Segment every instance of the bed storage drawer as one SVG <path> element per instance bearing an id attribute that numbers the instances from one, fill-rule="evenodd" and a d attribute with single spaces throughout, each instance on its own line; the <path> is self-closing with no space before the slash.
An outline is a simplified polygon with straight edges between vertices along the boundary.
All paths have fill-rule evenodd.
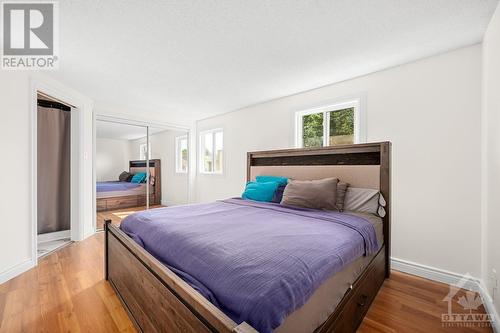
<path id="1" fill-rule="evenodd" d="M 97 199 L 96 206 L 96 208 L 98 212 L 105 211 L 107 209 L 106 200 L 104 199 Z"/>
<path id="2" fill-rule="evenodd" d="M 127 207 L 132 207 L 137 206 L 137 198 L 136 196 L 133 196 L 129 197 L 121 197 L 105 199 L 107 204 L 106 209 L 109 210 L 117 209 Z"/>
<path id="3" fill-rule="evenodd" d="M 346 305 L 334 322 L 325 323 L 318 332 L 356 332 L 356 331 L 369 308 L 385 278 L 385 248 L 383 247 L 364 273 L 355 284 L 352 290 L 347 293 L 344 301 Z"/>
<path id="4" fill-rule="evenodd" d="M 115 210 L 125 208 L 141 206 L 146 206 L 146 195 L 134 195 L 132 196 L 117 197 L 103 198 L 98 198 L 97 200 L 96 207 L 98 212 L 104 211 Z M 157 196 L 154 194 L 150 194 L 150 205 L 157 205 L 161 203 L 157 200 Z"/>

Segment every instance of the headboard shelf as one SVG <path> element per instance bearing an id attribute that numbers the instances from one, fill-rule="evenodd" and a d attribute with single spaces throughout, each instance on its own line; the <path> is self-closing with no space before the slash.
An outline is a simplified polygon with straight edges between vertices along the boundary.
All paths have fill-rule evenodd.
<path id="1" fill-rule="evenodd" d="M 380 152 L 366 152 L 362 154 L 356 153 L 341 153 L 327 154 L 324 150 L 319 154 L 290 155 L 286 156 L 284 155 L 278 156 L 252 156 L 252 166 L 299 165 L 380 165 Z"/>
<path id="2" fill-rule="evenodd" d="M 133 160 L 129 161 L 129 167 L 140 167 L 145 168 L 146 166 L 147 161 L 145 160 Z M 150 159 L 149 162 L 149 166 L 151 167 L 155 167 L 161 161 L 158 159 Z"/>
<path id="3" fill-rule="evenodd" d="M 292 148 L 276 150 L 262 151 L 256 151 L 249 153 L 255 158 L 271 157 L 292 156 L 321 155 L 343 154 L 347 154 L 352 153 L 357 154 L 373 152 L 376 153 L 381 151 L 381 145 L 389 142 L 378 142 L 376 143 L 371 143 L 347 145 L 330 146 L 326 147 L 306 148 Z"/>

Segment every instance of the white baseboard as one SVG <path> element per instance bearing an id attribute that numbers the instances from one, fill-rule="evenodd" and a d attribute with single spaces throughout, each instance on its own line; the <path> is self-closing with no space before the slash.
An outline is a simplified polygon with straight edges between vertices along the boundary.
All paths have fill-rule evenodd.
<path id="1" fill-rule="evenodd" d="M 486 287 L 482 281 L 479 282 L 480 293 L 485 307 L 487 312 L 492 316 L 493 320 L 493 324 L 492 326 L 495 333 L 500 333 L 500 317 L 496 309 L 492 299 Z"/>
<path id="2" fill-rule="evenodd" d="M 71 238 L 71 230 L 65 230 L 61 231 L 48 233 L 38 235 L 37 238 L 38 243 L 52 241 L 64 239 L 69 238 Z"/>
<path id="3" fill-rule="evenodd" d="M 464 275 L 428 266 L 404 260 L 392 257 L 391 260 L 391 268 L 395 270 L 414 275 L 438 282 L 455 285 L 460 283 L 464 277 Z M 462 288 L 473 291 L 480 292 L 479 279 L 468 276 Z"/>
<path id="4" fill-rule="evenodd" d="M 495 333 L 500 333 L 500 318 L 496 310 L 490 295 L 481 280 L 474 277 L 468 276 L 464 277 L 463 275 L 456 273 L 404 260 L 391 257 L 391 268 L 395 270 L 447 284 L 458 285 L 465 289 L 477 292 L 481 295 L 482 300 L 488 314 L 490 314 L 494 319 L 492 326 Z"/>
<path id="5" fill-rule="evenodd" d="M 21 274 L 34 267 L 35 265 L 34 261 L 31 259 L 26 259 L 26 260 L 2 272 L 0 272 L 0 284 L 1 284 Z"/>

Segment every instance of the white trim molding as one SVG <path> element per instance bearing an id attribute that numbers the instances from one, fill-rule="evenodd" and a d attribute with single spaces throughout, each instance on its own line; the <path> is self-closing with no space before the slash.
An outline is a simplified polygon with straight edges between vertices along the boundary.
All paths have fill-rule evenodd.
<path id="1" fill-rule="evenodd" d="M 88 236 L 85 232 L 85 205 L 89 198 L 86 194 L 85 177 L 84 173 L 86 169 L 88 156 L 88 152 L 85 147 L 86 130 L 91 130 L 91 123 L 85 123 L 84 116 L 92 114 L 93 104 L 91 100 L 72 89 L 54 80 L 42 75 L 38 75 L 30 78 L 30 109 L 31 145 L 30 149 L 31 153 L 31 170 L 30 174 L 31 190 L 31 233 L 32 249 L 31 247 L 32 256 L 31 260 L 36 267 L 38 258 L 37 251 L 37 159 L 37 99 L 39 93 L 43 94 L 64 102 L 72 106 L 71 131 L 71 239 L 74 241 L 82 240 Z"/>
<path id="2" fill-rule="evenodd" d="M 60 231 L 42 234 L 38 234 L 37 239 L 38 239 L 38 243 L 52 241 L 64 239 L 71 238 L 71 231 L 69 230 L 62 230 L 64 231 Z"/>
<path id="3" fill-rule="evenodd" d="M 484 281 L 480 281 L 479 285 L 481 297 L 483 301 L 483 305 L 484 305 L 488 314 L 490 314 L 493 319 L 492 327 L 495 333 L 500 333 L 500 317 L 497 311 L 493 302 L 492 298 L 483 282 Z"/>
<path id="4" fill-rule="evenodd" d="M 165 129 L 176 130 L 181 130 L 186 131 L 190 130 L 190 127 L 171 123 L 156 121 L 140 120 L 132 115 L 120 114 L 110 114 L 98 112 L 95 115 L 96 120 L 112 122 L 116 123 L 147 127 L 152 127 Z"/>
<path id="5" fill-rule="evenodd" d="M 0 284 L 2 284 L 15 277 L 23 273 L 32 268 L 36 265 L 36 262 L 30 258 L 29 258 L 25 260 L 0 273 Z"/>
<path id="6" fill-rule="evenodd" d="M 31 196 L 31 215 L 32 225 L 30 238 L 32 242 L 32 260 L 36 265 L 38 260 L 37 247 L 37 186 L 37 131 L 37 94 L 40 93 L 68 104 L 72 107 L 71 128 L 71 240 L 80 241 L 94 234 L 91 223 L 92 191 L 91 187 L 93 155 L 91 151 L 92 135 L 93 102 L 90 98 L 42 73 L 37 72 L 30 76 L 30 98 L 31 156 L 31 166 L 30 179 L 32 191 Z"/>
<path id="7" fill-rule="evenodd" d="M 414 275 L 438 282 L 457 285 L 464 277 L 464 275 L 416 263 L 392 257 L 391 260 L 391 268 L 395 270 Z M 480 281 L 474 277 L 470 277 L 463 287 L 465 289 L 478 292 L 480 291 L 479 285 Z"/>

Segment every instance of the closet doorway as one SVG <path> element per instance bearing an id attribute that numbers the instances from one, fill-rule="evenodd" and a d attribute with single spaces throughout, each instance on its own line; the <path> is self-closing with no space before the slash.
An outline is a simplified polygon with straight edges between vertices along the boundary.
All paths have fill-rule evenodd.
<path id="1" fill-rule="evenodd" d="M 37 164 L 37 231 L 37 256 L 41 257 L 71 242 L 71 120 L 72 106 L 46 95 L 37 94 Z"/>

